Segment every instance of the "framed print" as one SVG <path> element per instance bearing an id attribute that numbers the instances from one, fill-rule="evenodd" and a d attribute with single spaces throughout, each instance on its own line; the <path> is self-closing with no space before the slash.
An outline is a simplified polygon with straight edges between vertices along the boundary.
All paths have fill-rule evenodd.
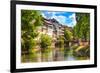
<path id="1" fill-rule="evenodd" d="M 49 70 L 68 69 L 85 68 L 96 67 L 97 65 L 97 7 L 92 5 L 85 5 L 69 4 L 53 3 L 24 1 L 11 1 L 11 72 L 17 72 L 36 71 Z"/>

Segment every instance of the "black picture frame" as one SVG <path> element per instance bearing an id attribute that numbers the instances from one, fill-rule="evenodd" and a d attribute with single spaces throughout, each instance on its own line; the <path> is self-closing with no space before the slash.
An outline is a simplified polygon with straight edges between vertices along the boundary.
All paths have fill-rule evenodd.
<path id="1" fill-rule="evenodd" d="M 11 54 L 11 58 L 10 65 L 11 63 L 10 69 L 12 70 L 9 70 L 13 73 L 14 72 L 22 72 L 37 71 L 41 71 L 50 70 L 54 70 L 69 69 L 73 69 L 86 68 L 97 67 L 97 6 L 91 5 L 83 5 L 73 4 L 69 4 L 55 3 L 40 2 L 26 1 L 11 1 L 11 27 L 10 34 L 11 32 L 10 39 L 11 43 L 10 41 L 11 51 L 10 50 Z M 77 8 L 81 8 L 90 9 L 94 9 L 94 36 L 93 34 L 94 38 L 94 64 L 83 65 L 79 65 L 67 66 L 62 66 L 48 67 L 33 68 L 31 68 L 17 69 L 16 66 L 16 5 L 37 5 L 38 7 L 38 5 L 42 6 L 46 6 L 61 7 L 67 7 L 74 8 L 72 7 Z"/>

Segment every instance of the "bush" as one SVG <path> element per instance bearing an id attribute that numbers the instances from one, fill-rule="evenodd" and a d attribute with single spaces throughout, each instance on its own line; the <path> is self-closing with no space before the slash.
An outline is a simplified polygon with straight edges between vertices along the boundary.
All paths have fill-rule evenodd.
<path id="1" fill-rule="evenodd" d="M 42 49 L 42 51 L 46 49 L 51 46 L 52 42 L 51 36 L 50 38 L 48 35 L 46 35 L 42 34 L 40 40 L 41 40 L 40 44 Z"/>

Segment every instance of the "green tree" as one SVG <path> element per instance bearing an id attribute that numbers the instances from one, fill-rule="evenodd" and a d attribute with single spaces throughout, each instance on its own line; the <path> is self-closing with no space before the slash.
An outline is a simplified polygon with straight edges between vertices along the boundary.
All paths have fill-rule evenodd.
<path id="1" fill-rule="evenodd" d="M 32 10 L 21 10 L 21 43 L 22 51 L 25 50 L 27 50 L 29 53 L 29 50 L 33 48 L 36 44 L 33 42 L 37 42 L 33 40 L 38 36 L 37 30 L 37 27 L 42 25 L 43 23 L 43 19 L 41 15 L 41 12 L 40 11 Z"/>
<path id="2" fill-rule="evenodd" d="M 52 41 L 51 37 L 45 34 L 42 34 L 41 36 L 41 40 L 40 44 L 42 49 L 42 51 L 49 48 L 51 46 L 52 42 Z"/>
<path id="3" fill-rule="evenodd" d="M 71 41 L 73 37 L 73 33 L 67 29 L 65 29 L 64 32 L 64 36 L 65 40 L 70 41 Z"/>
<path id="4" fill-rule="evenodd" d="M 76 17 L 77 23 L 74 27 L 74 36 L 79 39 L 79 38 L 82 39 L 89 40 L 90 36 L 90 17 L 89 13 L 76 13 Z"/>
<path id="5" fill-rule="evenodd" d="M 77 23 L 74 27 L 73 29 L 74 37 L 75 38 L 82 40 L 89 41 L 90 39 L 90 14 L 88 13 L 76 13 L 76 17 Z M 80 45 L 82 46 L 78 46 L 76 49 L 76 54 L 74 50 L 74 55 L 79 56 L 87 57 L 88 56 L 89 58 L 90 51 L 89 53 L 90 48 L 89 45 Z M 87 46 L 87 47 L 86 48 L 86 46 Z M 78 58 L 79 58 L 79 57 L 78 56 Z"/>
<path id="6" fill-rule="evenodd" d="M 70 30 L 66 29 L 64 31 L 64 38 L 65 42 L 64 40 L 66 46 L 68 44 L 69 47 L 71 43 L 70 41 L 73 39 L 73 34 Z"/>

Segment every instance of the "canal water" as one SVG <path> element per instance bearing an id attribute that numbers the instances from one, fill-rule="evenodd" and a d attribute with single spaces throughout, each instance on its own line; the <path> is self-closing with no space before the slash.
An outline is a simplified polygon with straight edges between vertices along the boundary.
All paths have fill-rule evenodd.
<path id="1" fill-rule="evenodd" d="M 43 52 L 45 53 L 38 52 L 36 58 L 33 58 L 34 61 L 39 62 L 46 62 L 59 61 L 69 61 L 76 60 L 74 56 L 73 55 L 73 51 L 71 49 L 67 52 L 60 50 L 55 50 L 48 52 Z M 68 53 L 67 54 L 67 55 L 64 54 Z"/>
<path id="2" fill-rule="evenodd" d="M 67 52 L 63 50 L 64 51 L 60 50 L 55 50 L 47 52 L 41 53 L 41 51 L 36 52 L 35 54 L 36 55 L 32 57 L 32 55 L 30 58 L 30 55 L 26 55 L 22 57 L 22 61 L 23 63 L 26 62 L 46 62 L 59 61 L 69 61 L 76 60 L 74 56 L 73 55 L 73 51 L 71 49 Z"/>

